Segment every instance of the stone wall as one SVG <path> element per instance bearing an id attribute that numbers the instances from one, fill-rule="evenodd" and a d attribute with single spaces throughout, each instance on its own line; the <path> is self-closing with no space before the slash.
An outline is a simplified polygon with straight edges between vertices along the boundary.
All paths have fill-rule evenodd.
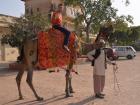
<path id="1" fill-rule="evenodd" d="M 13 23 L 15 18 L 17 17 L 14 17 L 6 15 L 0 14 L 0 39 L 2 38 L 2 35 L 6 35 L 6 34 L 10 33 L 10 29 L 8 27 L 9 23 Z M 9 61 L 11 57 L 7 56 L 7 54 L 5 53 L 10 52 L 6 49 L 9 48 L 10 48 L 10 47 L 6 45 L 2 45 L 1 42 L 0 40 L 0 42 L 0 61 L 4 61 L 9 59 Z M 15 56 L 17 55 L 13 55 L 11 56 Z"/>

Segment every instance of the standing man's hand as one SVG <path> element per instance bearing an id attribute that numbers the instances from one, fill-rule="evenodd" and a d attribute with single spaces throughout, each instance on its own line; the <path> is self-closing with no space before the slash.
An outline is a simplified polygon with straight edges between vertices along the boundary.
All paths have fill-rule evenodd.
<path id="1" fill-rule="evenodd" d="M 116 63 L 112 63 L 112 65 L 116 65 Z"/>
<path id="2" fill-rule="evenodd" d="M 95 58 L 93 56 L 92 58 L 88 58 L 88 60 L 92 62 Z"/>

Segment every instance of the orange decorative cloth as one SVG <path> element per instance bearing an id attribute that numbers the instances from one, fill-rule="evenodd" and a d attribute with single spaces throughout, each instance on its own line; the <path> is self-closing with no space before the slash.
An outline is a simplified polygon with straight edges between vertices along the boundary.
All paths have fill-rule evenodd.
<path id="1" fill-rule="evenodd" d="M 54 29 L 51 29 L 47 32 L 40 32 L 38 35 L 38 61 L 39 67 L 40 69 L 44 69 L 54 67 L 61 67 L 70 63 L 70 61 L 75 60 L 75 54 L 76 54 L 74 46 L 75 40 L 75 36 L 72 34 L 70 35 L 69 46 L 71 53 L 68 52 L 63 49 L 64 34 L 59 31 Z"/>

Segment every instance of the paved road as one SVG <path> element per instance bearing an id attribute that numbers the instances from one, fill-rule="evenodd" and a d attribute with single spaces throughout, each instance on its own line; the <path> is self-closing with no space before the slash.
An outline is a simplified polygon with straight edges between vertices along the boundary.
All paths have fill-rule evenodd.
<path id="1" fill-rule="evenodd" d="M 92 72 L 92 68 L 89 63 L 74 66 L 79 71 L 79 75 L 77 75 L 73 74 L 73 86 L 76 93 L 74 93 L 74 97 L 68 98 L 64 98 L 65 82 L 65 73 L 63 70 L 58 73 L 50 73 L 47 71 L 35 71 L 33 81 L 36 89 L 39 94 L 44 97 L 44 101 L 40 102 L 35 101 L 35 99 L 29 87 L 27 86 L 26 81 L 26 71 L 23 77 L 22 84 L 22 91 L 25 98 L 24 100 L 17 100 L 18 96 L 18 94 L 15 79 L 17 72 L 11 71 L 0 71 L 0 105 L 140 105 L 140 54 L 139 52 L 134 60 L 128 60 L 122 59 L 117 61 L 119 67 L 117 75 L 118 80 L 120 89 L 120 92 L 116 86 L 116 91 L 114 88 L 114 79 L 113 75 L 112 66 L 110 65 L 109 64 L 108 69 L 106 72 L 106 84 L 104 94 L 105 92 L 106 96 L 104 99 L 96 99 L 93 97 Z"/>

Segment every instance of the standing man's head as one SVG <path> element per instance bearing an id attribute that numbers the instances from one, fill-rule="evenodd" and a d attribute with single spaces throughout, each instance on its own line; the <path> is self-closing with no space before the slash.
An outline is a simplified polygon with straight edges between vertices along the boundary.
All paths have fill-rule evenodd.
<path id="1" fill-rule="evenodd" d="M 59 4 L 58 7 L 58 12 L 62 12 L 63 10 L 63 4 Z"/>
<path id="2" fill-rule="evenodd" d="M 100 39 L 100 40 L 96 42 L 96 46 L 97 48 L 101 48 L 105 47 L 105 41 L 102 39 Z"/>

